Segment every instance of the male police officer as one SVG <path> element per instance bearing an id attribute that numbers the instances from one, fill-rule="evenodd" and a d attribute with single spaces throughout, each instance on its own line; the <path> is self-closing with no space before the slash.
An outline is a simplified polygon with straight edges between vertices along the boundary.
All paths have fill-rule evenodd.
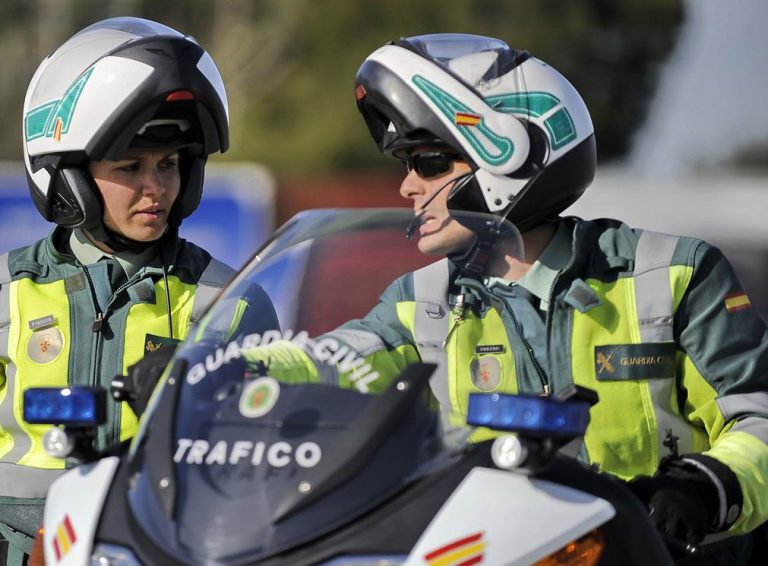
<path id="1" fill-rule="evenodd" d="M 581 458 L 628 481 L 647 504 L 654 522 L 665 532 L 698 544 L 708 533 L 746 534 L 768 518 L 768 332 L 720 251 L 699 240 L 636 230 L 614 220 L 589 221 L 558 217 L 592 182 L 596 160 L 593 125 L 585 104 L 571 84 L 549 65 L 494 38 L 440 33 L 404 39 L 384 46 L 368 56 L 357 73 L 355 92 L 358 105 L 380 150 L 406 163 L 408 171 L 399 192 L 413 203 L 415 219 L 410 229 L 423 253 L 447 255 L 446 259 L 398 279 L 383 293 L 377 306 L 364 318 L 344 324 L 335 337 L 365 355 L 381 375 L 394 374 L 419 358 L 440 364 L 431 390 L 442 405 L 463 414 L 471 391 L 493 391 L 549 395 L 575 383 L 597 391 L 600 400 L 593 408 Z M 511 229 L 479 230 L 462 212 L 483 212 L 511 222 L 523 233 L 524 257 Z M 749 538 L 731 540 L 732 563 L 737 563 L 749 553 Z M 318 371 L 306 363 L 310 378 Z"/>
<path id="2" fill-rule="evenodd" d="M 632 229 L 618 221 L 587 221 L 557 216 L 589 186 L 595 169 L 594 133 L 588 111 L 575 89 L 550 66 L 493 38 L 461 35 L 433 35 L 407 39 L 384 46 L 366 58 L 357 75 L 356 92 L 359 107 L 380 150 L 409 164 L 400 192 L 415 204 L 421 251 L 448 255 L 453 261 L 409 275 L 392 288 L 370 316 L 349 326 L 381 336 L 395 331 L 424 357 L 431 355 L 422 345 L 448 340 L 442 356 L 444 400 L 460 412 L 473 389 L 550 393 L 573 382 L 596 390 L 601 400 L 592 410 L 583 456 L 603 469 L 628 480 L 649 507 L 654 521 L 664 530 L 694 543 L 715 532 L 746 533 L 768 518 L 768 393 L 768 332 L 721 253 L 702 241 Z M 420 293 L 433 296 L 438 288 L 447 307 L 455 308 L 457 276 L 470 276 L 482 282 L 479 302 L 452 329 L 420 323 Z M 504 243 L 467 231 L 448 210 L 488 212 L 510 220 L 522 231 L 526 254 L 522 260 L 504 251 Z M 416 306 L 396 309 L 384 320 L 382 310 L 410 303 Z"/>

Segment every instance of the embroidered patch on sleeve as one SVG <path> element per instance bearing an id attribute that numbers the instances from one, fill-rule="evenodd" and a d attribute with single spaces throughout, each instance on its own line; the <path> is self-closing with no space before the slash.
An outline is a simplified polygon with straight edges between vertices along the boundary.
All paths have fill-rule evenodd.
<path id="1" fill-rule="evenodd" d="M 727 295 L 725 299 L 725 307 L 728 312 L 732 312 L 749 308 L 752 306 L 750 301 L 746 293 L 742 291 L 743 292 L 734 293 Z"/>

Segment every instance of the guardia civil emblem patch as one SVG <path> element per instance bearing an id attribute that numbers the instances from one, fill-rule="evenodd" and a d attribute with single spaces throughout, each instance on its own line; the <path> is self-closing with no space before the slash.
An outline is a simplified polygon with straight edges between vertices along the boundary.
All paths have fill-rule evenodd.
<path id="1" fill-rule="evenodd" d="M 64 343 L 63 336 L 58 327 L 53 326 L 40 329 L 32 332 L 27 342 L 27 354 L 30 360 L 39 364 L 46 364 L 55 360 L 62 351 Z"/>
<path id="2" fill-rule="evenodd" d="M 492 391 L 498 388 L 501 383 L 502 371 L 501 363 L 497 356 L 493 355 L 485 355 L 473 358 L 470 364 L 470 374 L 473 385 L 478 389 L 485 392 Z"/>
<path id="3" fill-rule="evenodd" d="M 153 334 L 148 333 L 145 335 L 144 346 L 144 353 L 145 355 L 156 351 L 164 347 L 175 348 L 181 341 L 174 339 Z"/>
<path id="4" fill-rule="evenodd" d="M 268 413 L 274 406 L 279 398 L 280 388 L 279 382 L 271 377 L 261 377 L 245 385 L 242 391 L 239 402 L 239 411 L 244 417 L 251 418 L 258 418 Z"/>

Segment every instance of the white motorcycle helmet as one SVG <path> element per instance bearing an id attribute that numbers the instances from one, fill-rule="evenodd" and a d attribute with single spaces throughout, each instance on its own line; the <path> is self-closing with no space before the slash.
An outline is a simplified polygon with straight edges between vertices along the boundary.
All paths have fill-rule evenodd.
<path id="1" fill-rule="evenodd" d="M 122 17 L 103 20 L 80 31 L 42 61 L 31 81 L 25 97 L 23 119 L 23 146 L 29 189 L 36 206 L 45 219 L 67 228 L 82 227 L 115 249 L 140 249 L 143 245 L 110 231 L 103 226 L 103 208 L 100 194 L 88 170 L 89 160 L 118 160 L 128 148 L 180 149 L 181 191 L 168 220 L 174 229 L 197 208 L 202 194 L 204 167 L 208 154 L 228 149 L 229 141 L 227 99 L 222 79 L 211 57 L 195 40 L 159 23 L 139 18 Z"/>
<path id="2" fill-rule="evenodd" d="M 512 49 L 501 40 L 468 34 L 432 34 L 402 39 L 383 46 L 365 60 L 357 73 L 355 94 L 359 108 L 380 151 L 405 161 L 413 147 L 435 145 L 449 147 L 467 161 L 474 170 L 472 179 L 450 194 L 448 204 L 452 210 L 492 213 L 508 219 L 523 231 L 560 212 L 577 200 L 593 179 L 596 165 L 594 130 L 586 105 L 574 87 L 556 70 L 525 52 Z"/>

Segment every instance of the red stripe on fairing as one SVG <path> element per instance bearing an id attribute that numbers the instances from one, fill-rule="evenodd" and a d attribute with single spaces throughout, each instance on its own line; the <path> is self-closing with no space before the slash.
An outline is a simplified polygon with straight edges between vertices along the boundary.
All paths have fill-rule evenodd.
<path id="1" fill-rule="evenodd" d="M 74 544 L 77 540 L 77 537 L 70 520 L 70 518 L 67 514 L 64 521 L 64 526 L 66 530 L 70 540 L 70 544 Z"/>
<path id="2" fill-rule="evenodd" d="M 53 540 L 53 546 L 56 556 L 56 560 L 59 561 L 62 557 L 60 548 L 58 543 L 58 539 L 55 537 Z"/>
<path id="3" fill-rule="evenodd" d="M 479 555 L 471 558 L 456 565 L 457 566 L 472 566 L 481 562 L 482 562 L 483 558 L 483 554 Z"/>
<path id="4" fill-rule="evenodd" d="M 428 561 L 453 550 L 459 547 L 464 546 L 477 541 L 483 537 L 483 532 L 478 533 L 456 541 L 447 545 L 434 550 L 424 556 L 424 559 Z"/>

